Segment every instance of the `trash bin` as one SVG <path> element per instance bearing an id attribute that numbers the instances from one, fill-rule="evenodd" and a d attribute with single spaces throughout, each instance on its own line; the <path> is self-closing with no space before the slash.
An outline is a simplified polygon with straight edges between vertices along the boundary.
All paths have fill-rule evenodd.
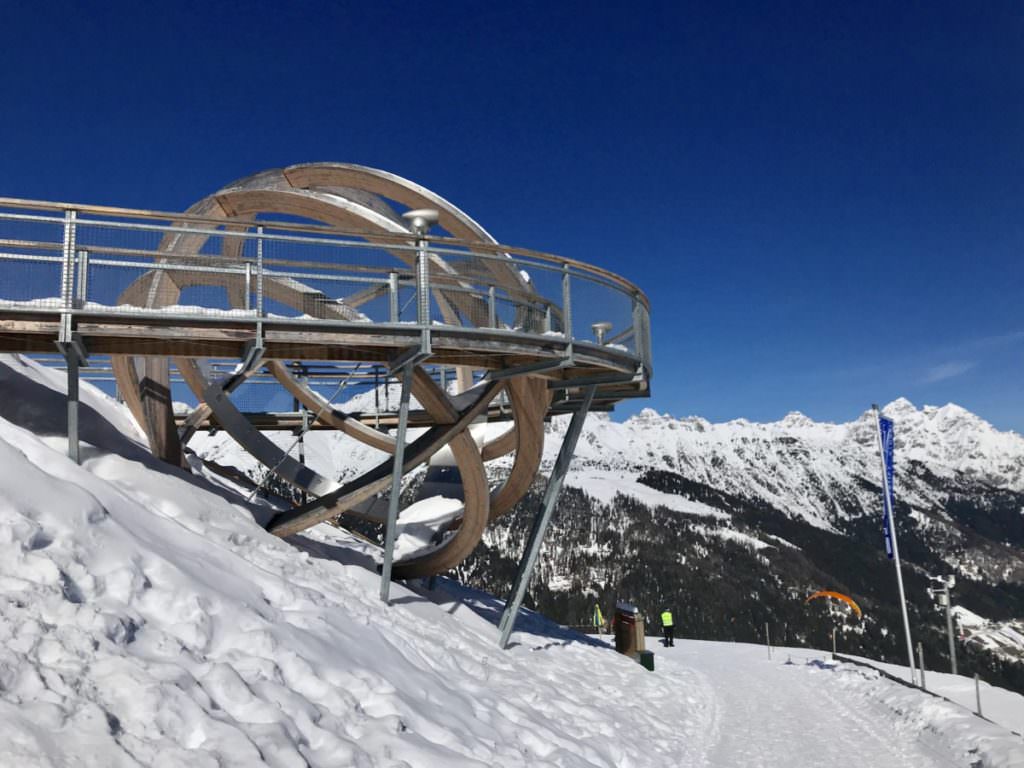
<path id="1" fill-rule="evenodd" d="M 647 650 L 642 650 L 639 655 L 639 663 L 648 670 L 654 672 L 654 652 Z"/>
<path id="2" fill-rule="evenodd" d="M 616 606 L 613 622 L 615 639 L 615 647 L 617 652 L 634 657 L 637 652 L 637 639 L 636 632 L 637 608 L 628 602 L 618 602 Z"/>

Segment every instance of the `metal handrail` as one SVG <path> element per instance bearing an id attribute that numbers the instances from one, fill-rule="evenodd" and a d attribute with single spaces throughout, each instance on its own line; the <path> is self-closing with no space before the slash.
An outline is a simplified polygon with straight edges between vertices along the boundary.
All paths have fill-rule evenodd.
<path id="1" fill-rule="evenodd" d="M 570 360 L 573 343 L 595 343 L 572 322 L 584 305 L 573 308 L 574 280 L 619 295 L 617 331 L 606 343 L 632 342 L 626 353 L 650 371 L 649 302 L 634 284 L 609 271 L 567 258 L 494 244 L 423 235 L 342 231 L 336 228 L 285 223 L 227 220 L 148 211 L 0 198 L 0 207 L 15 208 L 14 212 L 0 210 L 0 225 L 10 222 L 57 224 L 52 239 L 0 238 L 2 263 L 62 263 L 60 283 L 51 294 L 21 299 L 0 298 L 5 310 L 60 312 L 64 336 L 70 335 L 74 316 L 91 315 L 186 317 L 193 320 L 205 315 L 255 320 L 259 337 L 261 322 L 293 319 L 308 323 L 309 317 L 268 316 L 263 309 L 265 280 L 323 281 L 327 284 L 352 283 L 381 289 L 369 299 L 363 298 L 355 306 L 387 294 L 393 308 L 402 284 L 415 287 L 417 326 L 423 333 L 423 352 L 429 352 L 429 339 L 440 311 L 441 326 L 506 333 L 519 337 L 537 337 L 556 333 L 567 342 Z M 244 275 L 245 306 L 208 306 L 187 301 L 164 310 L 153 304 L 157 283 L 148 288 L 138 280 L 161 273 Z M 139 298 L 123 302 L 89 301 L 89 269 L 143 271 L 132 283 Z M 127 247 L 93 242 L 88 233 L 101 229 L 157 233 L 162 237 L 160 246 Z M 323 261 L 265 257 L 265 246 L 271 242 L 324 247 L 332 250 Z M 253 240 L 257 255 L 203 253 L 211 238 Z M 344 264 L 330 258 L 344 249 L 388 255 L 398 263 L 392 265 Z M 316 322 L 333 328 L 357 323 L 394 324 L 400 320 L 393 310 L 386 321 L 374 310 L 374 318 L 363 315 L 357 320 L 317 316 Z M 345 305 L 345 297 L 333 296 L 334 289 L 318 289 L 315 284 L 297 287 L 325 305 Z M 172 277 L 177 288 L 219 285 L 204 277 L 199 283 Z M 549 283 L 544 294 L 535 288 L 541 270 L 549 274 L 561 287 Z M 180 251 L 170 238 L 191 238 L 191 248 Z M 137 219 L 127 222 L 95 218 L 104 215 Z M 513 315 L 498 322 L 499 301 L 503 313 L 511 309 Z M 517 275 L 524 270 L 535 277 L 523 283 Z M 256 312 L 249 303 L 254 287 L 256 292 Z M 294 305 L 301 315 L 311 314 L 304 306 Z M 62 211 L 63 217 L 39 214 Z M 493 270 L 496 263 L 509 271 Z"/>
<path id="2" fill-rule="evenodd" d="M 388 243 L 397 249 L 415 252 L 416 244 L 410 244 L 411 234 L 343 230 L 336 227 L 264 220 L 229 220 L 172 212 L 0 197 L 0 208 L 43 210 L 65 213 L 72 210 L 78 213 L 141 219 L 213 225 L 214 230 L 186 229 L 174 225 L 147 225 L 152 230 L 176 234 L 188 233 L 215 236 L 235 236 L 252 237 L 254 233 L 216 229 L 227 224 L 246 224 L 264 227 L 263 240 L 295 241 L 288 236 L 265 231 L 270 229 L 318 235 L 332 235 L 338 238 L 358 238 L 362 241 L 349 242 L 349 247 L 365 247 L 368 242 Z M 629 280 L 608 270 L 570 258 L 535 250 L 479 241 L 469 241 L 431 235 L 424 238 L 430 241 L 432 251 L 465 256 L 474 255 L 486 258 L 510 258 L 512 254 L 550 264 L 557 269 L 568 267 L 588 276 L 604 278 L 635 298 L 650 310 L 649 300 L 644 292 Z M 345 241 L 329 238 L 316 239 L 298 238 L 299 242 L 345 247 Z M 80 224 L 119 227 L 132 223 L 78 218 Z M 31 220 L 62 224 L 63 220 L 57 217 L 35 217 Z M 0 218 L 12 218 L 11 214 L 0 213 Z M 471 249 L 459 251 L 458 247 Z"/>

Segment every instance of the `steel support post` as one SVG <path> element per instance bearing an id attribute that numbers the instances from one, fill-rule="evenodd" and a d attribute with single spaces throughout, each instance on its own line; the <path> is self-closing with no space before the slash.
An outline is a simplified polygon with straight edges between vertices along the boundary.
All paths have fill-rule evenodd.
<path id="1" fill-rule="evenodd" d="M 520 561 L 512 591 L 499 624 L 499 647 L 506 648 L 515 624 L 515 620 L 525 595 L 546 531 L 548 527 L 586 417 L 594 397 L 596 386 L 589 386 L 584 391 L 583 399 L 574 413 L 546 487 L 540 509 L 535 519 L 523 557 Z"/>
<path id="2" fill-rule="evenodd" d="M 493 328 L 497 328 L 497 318 L 496 295 L 496 291 L 495 286 L 491 285 L 488 290 L 488 327 Z"/>
<path id="3" fill-rule="evenodd" d="M 300 464 L 305 465 L 306 458 L 305 453 L 304 437 L 309 428 L 309 413 L 304 404 L 296 398 L 293 398 L 293 408 L 299 413 L 301 421 L 297 440 L 298 454 L 298 460 Z M 307 381 L 306 370 L 300 365 L 296 365 L 296 380 L 304 383 Z M 303 506 L 308 503 L 308 492 L 304 489 L 300 491 L 300 502 Z"/>
<path id="4" fill-rule="evenodd" d="M 414 365 L 408 364 L 402 369 L 401 376 L 402 381 L 398 423 L 392 471 L 392 478 L 385 535 L 380 594 L 381 600 L 388 604 L 389 598 L 391 576 L 402 480 L 410 395 L 413 376 Z"/>
<path id="5" fill-rule="evenodd" d="M 77 464 L 80 464 L 79 419 L 79 360 L 77 352 L 73 349 L 68 349 L 65 353 L 65 357 L 67 369 L 67 425 L 68 443 L 67 454 L 69 458 Z"/>

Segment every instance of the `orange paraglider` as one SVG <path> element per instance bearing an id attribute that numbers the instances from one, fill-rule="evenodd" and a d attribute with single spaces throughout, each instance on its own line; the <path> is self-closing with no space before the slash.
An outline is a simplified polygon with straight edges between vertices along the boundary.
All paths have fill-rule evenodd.
<path id="1" fill-rule="evenodd" d="M 821 590 L 813 593 L 805 600 L 805 604 L 816 598 L 826 597 L 836 599 L 844 602 L 848 604 L 856 614 L 859 619 L 863 616 L 860 608 L 854 600 L 848 596 L 834 591 L 825 590 Z"/>

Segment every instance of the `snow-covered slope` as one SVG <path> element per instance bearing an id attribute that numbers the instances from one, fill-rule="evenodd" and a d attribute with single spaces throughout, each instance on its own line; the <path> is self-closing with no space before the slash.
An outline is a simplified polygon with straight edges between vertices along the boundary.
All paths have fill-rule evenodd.
<path id="1" fill-rule="evenodd" d="M 631 662 L 585 642 L 570 642 L 563 636 L 519 635 L 520 647 L 507 654 L 496 649 L 494 626 L 445 592 L 425 596 L 396 585 L 391 609 L 380 604 L 372 554 L 329 528 L 288 544 L 263 532 L 244 505 L 195 479 L 151 461 L 139 448 L 119 406 L 86 386 L 85 460 L 81 468 L 65 458 L 66 439 L 46 427 L 59 382 L 51 373 L 7 359 L 0 363 L 6 393 L 17 391 L 22 406 L 0 417 L 0 765 L 292 766 L 575 765 L 647 765 L 689 755 L 703 722 L 687 698 L 661 700 L 661 713 L 621 710 L 608 703 L 624 683 L 641 699 L 657 699 L 659 683 Z M 480 613 L 495 613 L 494 601 L 479 597 Z M 129 430 L 120 434 L 104 417 Z M 699 693 L 699 681 L 682 682 Z"/>
<path id="2" fill-rule="evenodd" d="M 827 668 L 800 650 L 793 666 L 749 646 L 685 643 L 661 654 L 654 675 L 602 645 L 525 612 L 512 649 L 499 651 L 495 641 L 499 601 L 444 580 L 437 591 L 394 585 L 390 608 L 379 601 L 374 548 L 325 525 L 287 542 L 266 535 L 254 520 L 262 510 L 244 505 L 234 493 L 150 460 L 122 408 L 88 386 L 83 388 L 84 465 L 70 463 L 60 428 L 60 377 L 13 358 L 3 358 L 0 367 L 5 396 L 0 414 L 0 765 L 41 766 L 460 766 L 622 766 L 774 764 L 851 766 L 877 765 L 1014 765 L 1024 758 L 1023 746 L 1010 733 L 853 670 Z M 828 733 L 804 726 L 828 713 Z"/>

